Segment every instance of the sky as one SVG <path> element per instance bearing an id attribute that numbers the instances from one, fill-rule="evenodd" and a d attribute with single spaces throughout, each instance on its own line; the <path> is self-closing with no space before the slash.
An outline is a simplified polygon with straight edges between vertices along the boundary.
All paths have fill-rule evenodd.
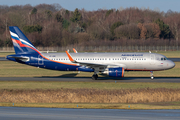
<path id="1" fill-rule="evenodd" d="M 90 11 L 101 9 L 119 9 L 120 7 L 123 8 L 135 7 L 142 8 L 148 8 L 152 10 L 157 10 L 166 12 L 169 10 L 180 12 L 180 0 L 0 0 L 0 5 L 6 5 L 10 6 L 17 5 L 24 5 L 29 4 L 33 6 L 37 6 L 36 5 L 45 3 L 46 4 L 52 4 L 57 3 L 61 5 L 64 8 L 68 10 L 73 11 L 77 8 L 80 9 L 84 8 L 85 10 Z"/>

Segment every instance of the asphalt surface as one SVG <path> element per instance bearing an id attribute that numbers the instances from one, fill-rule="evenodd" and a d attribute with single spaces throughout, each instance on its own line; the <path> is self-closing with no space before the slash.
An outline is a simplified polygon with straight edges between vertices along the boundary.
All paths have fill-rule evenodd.
<path id="1" fill-rule="evenodd" d="M 73 120 L 71 119 L 76 120 L 127 120 L 131 119 L 136 120 L 156 120 L 154 119 L 163 120 L 179 120 L 180 118 L 180 110 L 133 110 L 105 109 L 72 109 L 52 108 L 30 108 L 12 107 L 0 107 L 0 119 L 5 120 Z"/>
<path id="2" fill-rule="evenodd" d="M 0 61 L 6 61 L 8 60 L 4 57 L 0 57 Z"/>
<path id="3" fill-rule="evenodd" d="M 167 58 L 170 60 L 174 62 L 180 62 L 180 58 Z"/>
<path id="4" fill-rule="evenodd" d="M 0 77 L 0 81 L 51 81 L 68 82 L 155 82 L 162 83 L 160 82 L 173 83 L 180 83 L 180 77 L 173 77 L 175 78 L 168 77 L 170 78 L 166 77 L 158 77 L 153 79 L 155 80 L 151 80 L 150 77 L 131 77 L 117 78 L 105 77 L 101 77 L 97 79 L 99 80 L 92 80 L 91 77 L 81 78 L 82 77 L 77 78 L 79 77 L 68 77 L 70 78 L 64 77 L 38 77 L 34 78 L 26 77 Z"/>

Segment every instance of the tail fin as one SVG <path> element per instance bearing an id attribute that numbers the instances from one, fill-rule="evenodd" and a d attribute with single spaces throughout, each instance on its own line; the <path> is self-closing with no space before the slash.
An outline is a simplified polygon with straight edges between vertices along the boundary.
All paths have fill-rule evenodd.
<path id="1" fill-rule="evenodd" d="M 22 32 L 19 28 L 15 26 L 13 26 L 9 27 L 9 28 L 12 40 L 14 47 L 15 53 L 18 54 L 27 54 L 31 53 L 32 54 L 37 53 L 41 54 L 40 53 L 33 45 L 28 39 Z"/>

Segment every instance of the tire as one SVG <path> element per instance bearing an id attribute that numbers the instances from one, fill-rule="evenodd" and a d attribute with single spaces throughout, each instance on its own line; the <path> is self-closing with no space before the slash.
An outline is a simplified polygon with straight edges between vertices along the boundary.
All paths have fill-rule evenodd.
<path id="1" fill-rule="evenodd" d="M 97 74 L 92 76 L 92 80 L 97 80 L 98 76 Z"/>

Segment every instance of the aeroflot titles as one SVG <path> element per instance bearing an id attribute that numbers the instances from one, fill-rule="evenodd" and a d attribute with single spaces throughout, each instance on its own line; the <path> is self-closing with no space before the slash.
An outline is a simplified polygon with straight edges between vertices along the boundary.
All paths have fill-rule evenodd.
<path id="1" fill-rule="evenodd" d="M 143 54 L 122 54 L 122 56 L 143 56 Z"/>
<path id="2" fill-rule="evenodd" d="M 123 54 L 120 56 L 143 56 L 143 54 Z M 57 57 L 55 55 L 51 55 L 48 57 Z"/>

